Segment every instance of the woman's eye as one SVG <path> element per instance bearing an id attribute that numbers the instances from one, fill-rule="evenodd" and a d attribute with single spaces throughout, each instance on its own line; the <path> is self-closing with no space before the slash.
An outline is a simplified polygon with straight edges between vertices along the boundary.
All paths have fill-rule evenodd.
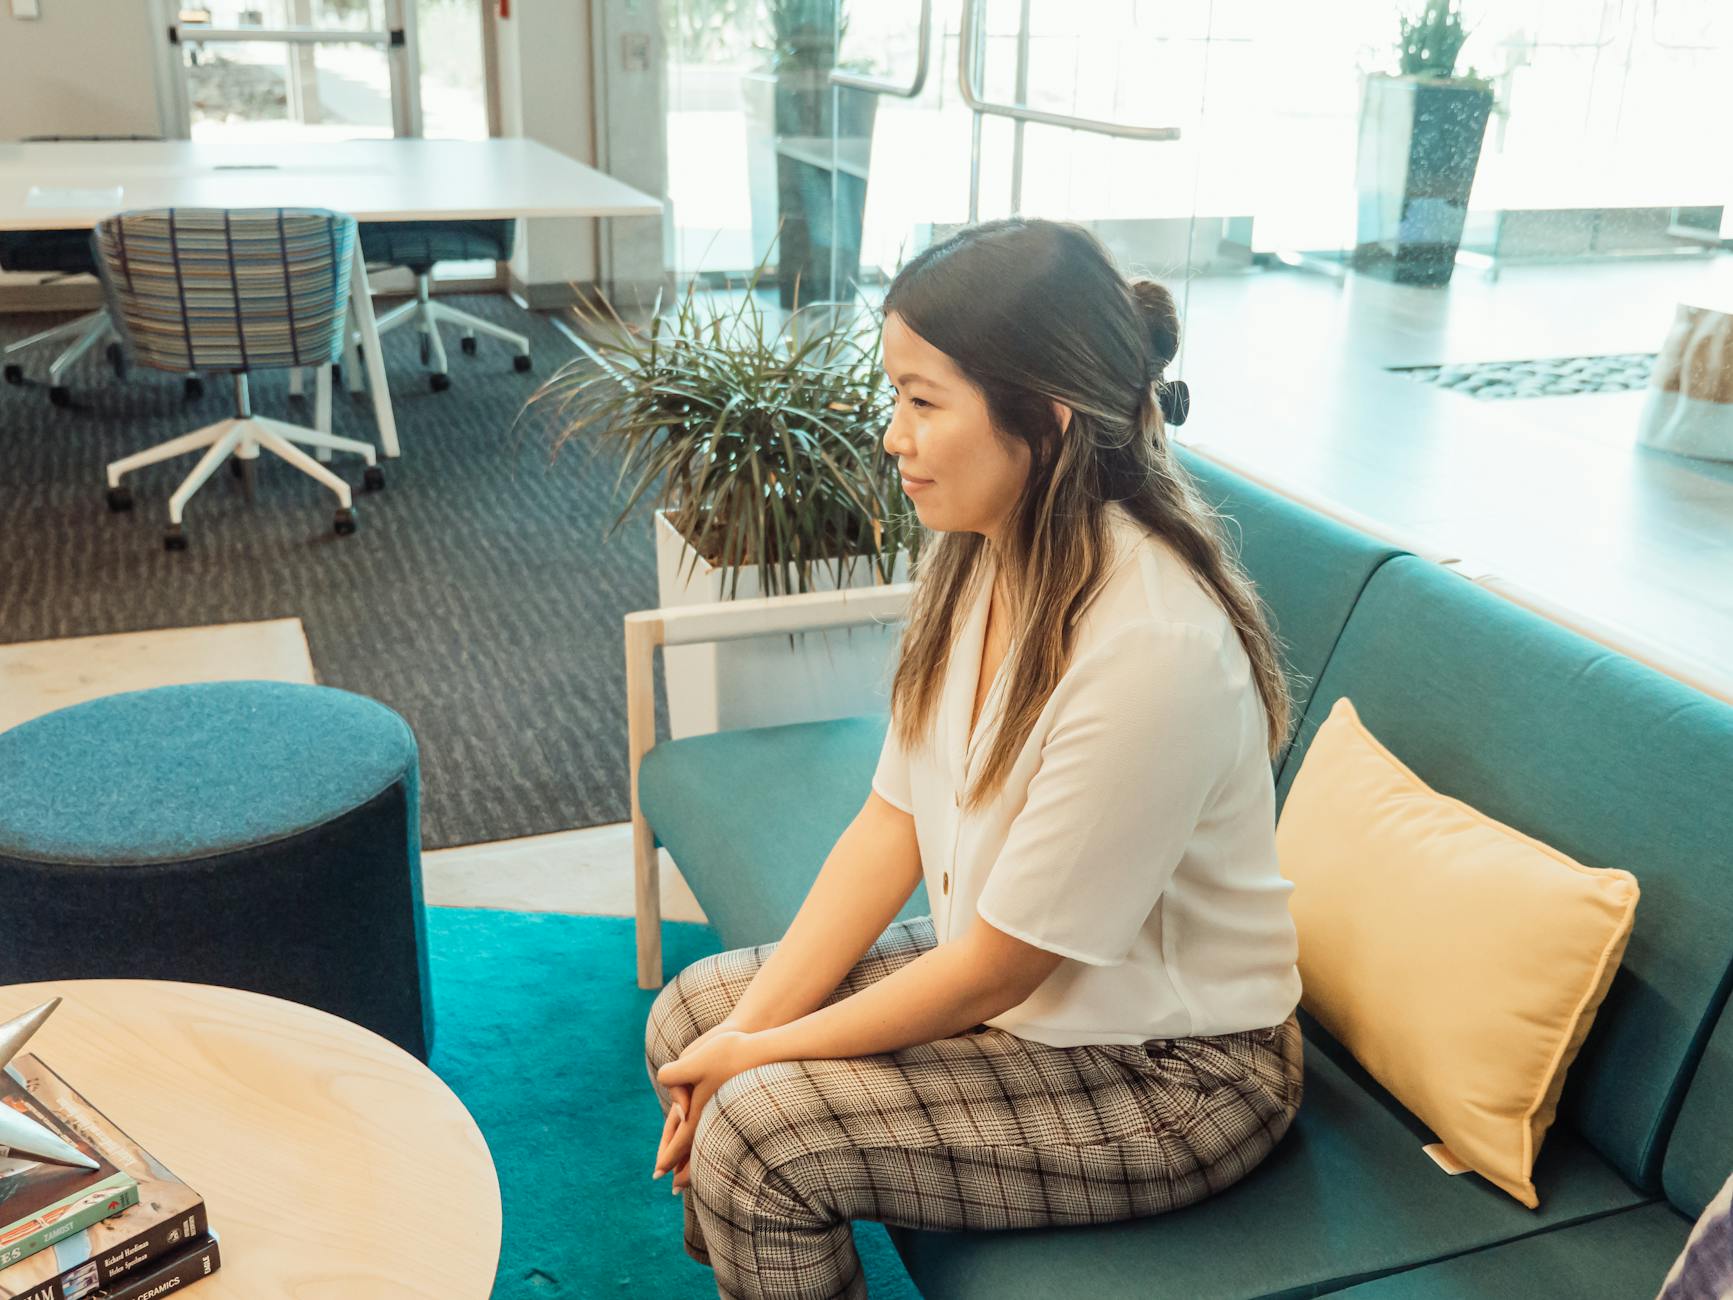
<path id="1" fill-rule="evenodd" d="M 916 397 L 911 397 L 910 401 L 912 405 L 918 408 L 927 408 L 931 406 L 931 403 L 923 399 Z"/>

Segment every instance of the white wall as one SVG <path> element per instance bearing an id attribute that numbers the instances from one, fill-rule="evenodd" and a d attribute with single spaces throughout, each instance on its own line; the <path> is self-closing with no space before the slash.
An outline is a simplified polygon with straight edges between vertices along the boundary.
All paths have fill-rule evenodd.
<path id="1" fill-rule="evenodd" d="M 588 165 L 595 162 L 590 38 L 591 0 L 518 0 L 510 6 L 510 16 L 498 21 L 498 53 L 502 134 L 532 138 Z M 516 280 L 531 290 L 532 305 L 540 296 L 532 291 L 544 285 L 556 293 L 569 282 L 591 283 L 597 275 L 595 221 L 587 219 L 543 219 L 524 222 L 510 267 Z"/>
<path id="2" fill-rule="evenodd" d="M 154 5 L 142 0 L 39 0 L 41 18 L 33 20 L 13 19 L 9 0 L 0 0 L 0 139 L 16 141 L 27 136 L 50 134 L 162 134 L 154 67 L 157 35 L 153 29 Z"/>

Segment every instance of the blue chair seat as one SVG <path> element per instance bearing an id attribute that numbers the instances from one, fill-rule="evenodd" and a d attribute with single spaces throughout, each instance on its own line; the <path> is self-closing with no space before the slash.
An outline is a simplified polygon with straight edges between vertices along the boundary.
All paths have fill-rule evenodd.
<path id="1" fill-rule="evenodd" d="M 160 978 L 241 988 L 302 1002 L 366 1026 L 424 1058 L 432 1043 L 418 831 L 418 759 L 414 737 L 400 716 L 372 700 L 328 688 L 272 682 L 228 682 L 169 687 L 106 697 L 44 715 L 0 735 L 0 865 L 0 984 L 74 978 Z"/>
<path id="2" fill-rule="evenodd" d="M 97 274 L 97 265 L 91 246 L 91 236 L 89 230 L 0 231 L 0 271 L 69 274 Z"/>
<path id="3" fill-rule="evenodd" d="M 887 723 L 882 716 L 716 733 L 657 745 L 640 767 L 640 802 L 660 844 L 666 846 L 726 948 L 747 947 L 780 939 L 833 846 L 866 799 Z M 923 916 L 930 911 L 923 886 L 898 916 Z M 718 779 L 718 773 L 751 774 L 744 780 Z"/>
<path id="4" fill-rule="evenodd" d="M 514 242 L 515 220 L 371 222 L 360 223 L 359 238 L 366 263 L 405 266 L 421 275 L 437 262 L 468 260 L 509 260 Z"/>

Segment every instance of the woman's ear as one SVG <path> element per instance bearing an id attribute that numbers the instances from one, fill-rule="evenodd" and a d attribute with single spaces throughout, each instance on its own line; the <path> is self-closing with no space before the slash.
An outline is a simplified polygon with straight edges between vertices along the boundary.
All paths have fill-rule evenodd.
<path id="1" fill-rule="evenodd" d="M 1072 416 L 1072 408 L 1056 400 L 1052 404 L 1061 435 L 1068 431 Z"/>

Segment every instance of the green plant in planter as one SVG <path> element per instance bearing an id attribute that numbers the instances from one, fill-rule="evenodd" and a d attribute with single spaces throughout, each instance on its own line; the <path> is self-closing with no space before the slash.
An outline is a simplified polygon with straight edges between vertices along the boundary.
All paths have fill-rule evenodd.
<path id="1" fill-rule="evenodd" d="M 1469 33 L 1463 22 L 1459 0 L 1427 0 L 1418 18 L 1404 16 L 1399 19 L 1399 65 L 1401 74 L 1445 80 L 1454 78 L 1457 60 Z M 1466 73 L 1464 80 L 1484 81 L 1471 67 Z"/>
<path id="2" fill-rule="evenodd" d="M 754 295 L 756 275 L 736 307 L 710 312 L 689 286 L 672 315 L 663 316 L 659 297 L 648 327 L 629 327 L 607 303 L 577 308 L 585 355 L 561 369 L 536 396 L 557 398 L 559 417 L 554 452 L 578 440 L 622 453 L 618 484 L 632 483 L 611 533 L 651 497 L 700 558 L 730 571 L 729 596 L 737 594 L 741 570 L 756 565 L 765 595 L 811 590 L 817 573 L 832 567 L 840 585 L 862 560 L 889 582 L 900 554 L 917 555 L 922 530 L 903 498 L 895 462 L 881 446 L 891 410 L 880 366 L 877 323 L 870 314 L 849 306 L 807 309 L 772 327 Z"/>

